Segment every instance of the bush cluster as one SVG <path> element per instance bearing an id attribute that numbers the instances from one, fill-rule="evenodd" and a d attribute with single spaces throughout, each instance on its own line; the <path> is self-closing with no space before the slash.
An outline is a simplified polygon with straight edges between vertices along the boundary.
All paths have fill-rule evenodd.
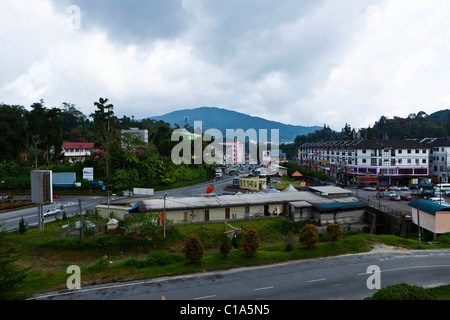
<path id="1" fill-rule="evenodd" d="M 312 247 L 317 243 L 319 242 L 319 237 L 317 232 L 317 228 L 313 225 L 311 224 L 307 224 L 300 230 L 299 235 L 299 241 L 303 246 L 308 247 Z"/>
<path id="2" fill-rule="evenodd" d="M 195 261 L 199 261 L 203 258 L 204 250 L 203 244 L 201 242 L 198 237 L 194 235 L 191 235 L 187 237 L 184 250 L 185 250 L 185 255 L 188 260 Z"/>
<path id="3" fill-rule="evenodd" d="M 367 300 L 434 300 L 434 297 L 432 291 L 419 286 L 405 284 L 404 282 L 399 284 L 391 285 L 381 289 L 375 293 L 372 297 L 367 298 Z"/>
<path id="4" fill-rule="evenodd" d="M 244 236 L 243 243 L 243 248 L 244 252 L 247 257 L 251 257 L 255 256 L 257 252 L 260 245 L 260 239 L 258 233 L 255 229 L 252 228 L 247 231 Z"/>

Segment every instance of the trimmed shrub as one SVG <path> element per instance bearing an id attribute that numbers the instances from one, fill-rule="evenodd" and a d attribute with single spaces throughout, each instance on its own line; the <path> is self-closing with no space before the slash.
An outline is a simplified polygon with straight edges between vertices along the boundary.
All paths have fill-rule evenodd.
<path id="1" fill-rule="evenodd" d="M 294 233 L 290 231 L 289 231 L 284 238 L 285 244 L 285 250 L 288 251 L 292 251 L 294 247 L 295 237 Z"/>
<path id="2" fill-rule="evenodd" d="M 331 240 L 334 244 L 337 241 L 339 241 L 342 234 L 342 232 L 341 227 L 337 224 L 329 224 L 326 229 L 328 234 L 331 236 Z"/>
<path id="3" fill-rule="evenodd" d="M 317 232 L 317 228 L 313 225 L 311 224 L 307 224 L 300 230 L 299 235 L 299 241 L 303 246 L 308 247 L 312 247 L 317 243 L 319 242 L 319 237 Z"/>
<path id="4" fill-rule="evenodd" d="M 219 243 L 219 250 L 222 255 L 223 255 L 225 259 L 226 257 L 230 252 L 232 247 L 232 240 L 228 237 L 226 233 L 222 233 Z"/>
<path id="5" fill-rule="evenodd" d="M 24 221 L 23 215 L 21 219 L 19 222 L 19 233 L 23 235 L 27 231 L 28 225 L 28 223 Z"/>
<path id="6" fill-rule="evenodd" d="M 193 261 L 200 261 L 203 257 L 204 252 L 204 248 L 201 242 L 198 237 L 194 235 L 191 235 L 187 237 L 185 245 L 185 254 L 187 259 Z"/>
<path id="7" fill-rule="evenodd" d="M 247 257 L 251 257 L 255 256 L 257 252 L 260 245 L 260 239 L 258 233 L 255 229 L 252 228 L 247 231 L 244 236 L 243 243 L 243 247 L 245 254 Z"/>

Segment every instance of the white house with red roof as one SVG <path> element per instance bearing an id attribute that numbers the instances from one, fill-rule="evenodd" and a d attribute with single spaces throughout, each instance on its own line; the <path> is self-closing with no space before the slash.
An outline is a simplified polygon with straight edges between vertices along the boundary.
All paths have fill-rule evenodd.
<path id="1" fill-rule="evenodd" d="M 68 158 L 69 162 L 85 161 L 85 157 L 86 158 L 91 156 L 94 152 L 94 143 L 84 142 L 64 142 L 62 146 L 64 156 Z"/>

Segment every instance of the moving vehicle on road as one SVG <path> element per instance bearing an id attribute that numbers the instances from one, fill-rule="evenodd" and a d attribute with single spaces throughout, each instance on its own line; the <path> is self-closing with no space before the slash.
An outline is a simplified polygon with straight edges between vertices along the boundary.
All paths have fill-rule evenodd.
<path id="1" fill-rule="evenodd" d="M 53 209 L 49 209 L 45 210 L 43 216 L 44 214 L 44 218 L 45 217 L 53 215 L 56 215 L 60 213 L 60 210 L 55 208 Z"/>

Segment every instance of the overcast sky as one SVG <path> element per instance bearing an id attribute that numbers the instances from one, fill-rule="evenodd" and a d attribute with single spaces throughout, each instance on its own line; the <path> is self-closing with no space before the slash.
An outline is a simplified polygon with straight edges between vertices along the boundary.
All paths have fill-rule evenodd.
<path id="1" fill-rule="evenodd" d="M 62 102 L 74 103 L 86 115 L 96 110 L 93 103 L 101 97 L 107 98 L 114 104 L 116 116 L 133 115 L 137 119 L 164 114 L 174 110 L 205 106 L 225 108 L 285 123 L 300 125 L 327 125 L 338 131 L 347 123 L 356 128 L 371 126 L 383 115 L 404 117 L 423 110 L 428 113 L 450 108 L 450 0 L 415 1 L 411 0 L 203 0 L 0 0 L 0 102 L 28 107 L 43 98 L 47 107 L 60 107 Z"/>

